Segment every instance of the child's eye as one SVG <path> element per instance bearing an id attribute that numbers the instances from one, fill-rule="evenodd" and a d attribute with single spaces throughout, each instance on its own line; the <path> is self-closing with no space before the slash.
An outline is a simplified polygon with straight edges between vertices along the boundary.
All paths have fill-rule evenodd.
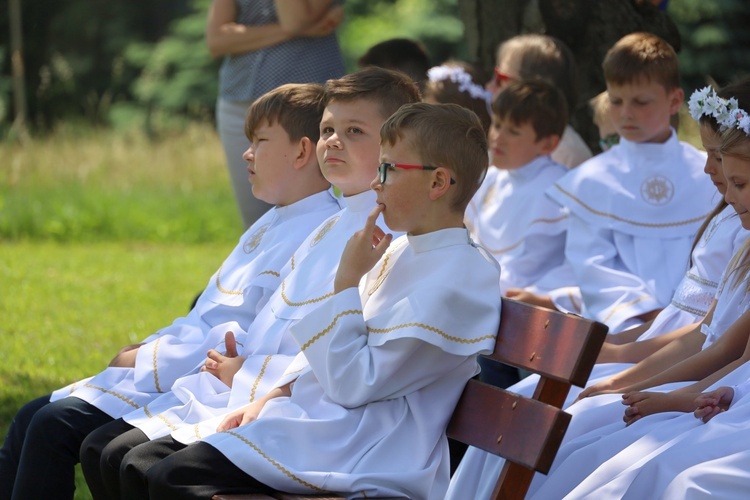
<path id="1" fill-rule="evenodd" d="M 355 127 L 351 127 L 348 129 L 348 133 L 353 134 L 361 134 L 362 132 L 363 131 L 359 128 Z"/>
<path id="2" fill-rule="evenodd" d="M 329 135 L 334 132 L 332 127 L 322 127 L 320 131 L 320 134 L 323 135 Z"/>

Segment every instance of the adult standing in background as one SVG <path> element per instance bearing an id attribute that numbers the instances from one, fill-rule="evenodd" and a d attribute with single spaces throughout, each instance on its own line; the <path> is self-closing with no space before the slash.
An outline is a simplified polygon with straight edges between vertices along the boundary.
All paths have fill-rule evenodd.
<path id="1" fill-rule="evenodd" d="M 207 46 L 212 57 L 224 57 L 219 74 L 219 93 L 216 110 L 217 127 L 224 150 L 233 189 L 244 227 L 248 227 L 270 207 L 254 198 L 248 178 L 247 164 L 241 156 L 250 146 L 244 130 L 245 114 L 250 104 L 258 97 L 284 83 L 300 83 L 323 82 L 331 78 L 338 78 L 344 74 L 344 63 L 334 32 L 344 18 L 343 8 L 338 0 L 213 0 L 209 12 L 206 33 Z"/>

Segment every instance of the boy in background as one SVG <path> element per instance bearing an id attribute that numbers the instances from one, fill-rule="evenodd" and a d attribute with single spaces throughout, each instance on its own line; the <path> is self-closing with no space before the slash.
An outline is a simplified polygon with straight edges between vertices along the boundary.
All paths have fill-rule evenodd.
<path id="1" fill-rule="evenodd" d="M 672 47 L 654 34 L 635 33 L 624 37 L 610 49 L 603 63 L 613 122 L 620 136 L 620 144 L 588 161 L 562 178 L 547 194 L 571 212 L 570 223 L 565 253 L 580 287 L 583 301 L 583 315 L 607 324 L 613 334 L 651 319 L 670 302 L 675 288 L 682 278 L 695 234 L 712 208 L 716 190 L 703 173 L 705 154 L 678 139 L 670 124 L 670 118 L 681 106 L 684 94 L 679 85 L 678 59 Z"/>
<path id="2" fill-rule="evenodd" d="M 142 408 L 169 389 L 177 378 L 200 367 L 207 349 L 221 344 L 224 336 L 210 333 L 216 325 L 232 321 L 238 326 L 247 327 L 280 283 L 282 267 L 302 240 L 322 221 L 341 208 L 320 171 L 315 150 L 319 122 L 324 106 L 323 86 L 315 84 L 284 85 L 262 97 L 249 109 L 246 130 L 254 145 L 244 154 L 255 196 L 275 206 L 244 233 L 235 248 L 212 277 L 190 313 L 136 344 L 122 349 L 102 373 L 55 392 L 50 399 L 49 395 L 28 403 L 14 419 L 0 454 L 0 487 L 4 489 L 1 497 L 36 498 L 72 498 L 74 490 L 74 466 L 78 461 L 81 442 L 91 431 L 137 408 Z"/>
<path id="3" fill-rule="evenodd" d="M 140 498 L 207 498 L 216 493 L 279 490 L 304 493 L 332 491 L 361 497 L 404 496 L 417 499 L 442 498 L 448 483 L 448 447 L 444 429 L 467 380 L 477 373 L 476 355 L 492 349 L 499 320 L 498 266 L 472 243 L 463 224 L 463 213 L 487 168 L 486 137 L 475 114 L 459 106 L 419 103 L 403 107 L 382 126 L 379 174 L 372 183 L 379 206 L 371 212 L 364 226 L 347 244 L 335 277 L 334 295 L 291 328 L 291 333 L 300 346 L 307 364 L 301 373 L 292 373 L 263 399 L 228 416 L 219 433 L 174 453 L 149 469 L 139 469 L 125 461 L 121 482 L 140 485 Z M 408 233 L 395 241 L 375 224 L 380 212 L 390 227 Z"/>

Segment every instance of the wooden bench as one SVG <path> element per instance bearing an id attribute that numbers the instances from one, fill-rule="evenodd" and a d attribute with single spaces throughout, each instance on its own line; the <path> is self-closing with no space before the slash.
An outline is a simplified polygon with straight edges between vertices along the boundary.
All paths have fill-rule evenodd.
<path id="1" fill-rule="evenodd" d="M 585 386 L 607 333 L 607 327 L 601 323 L 503 298 L 497 341 L 491 359 L 541 375 L 533 397 L 528 398 L 486 384 L 474 379 L 469 381 L 459 401 L 448 427 L 448 437 L 506 458 L 506 463 L 496 483 L 492 499 L 520 499 L 524 498 L 535 472 L 547 473 L 557 452 L 571 417 L 561 410 L 571 385 Z M 259 494 L 237 495 L 215 495 L 212 500 L 344 500 L 333 496 L 308 496 L 276 492 L 272 496 Z"/>

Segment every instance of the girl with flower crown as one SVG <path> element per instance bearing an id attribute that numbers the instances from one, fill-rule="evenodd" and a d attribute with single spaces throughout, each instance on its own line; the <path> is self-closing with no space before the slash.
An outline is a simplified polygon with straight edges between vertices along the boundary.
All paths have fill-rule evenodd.
<path id="1" fill-rule="evenodd" d="M 600 422 L 583 434 L 578 427 L 567 437 L 547 478 L 537 478 L 530 491 L 531 498 L 568 497 L 658 497 L 681 470 L 747 446 L 726 447 L 733 441 L 723 436 L 741 427 L 748 438 L 748 413 L 727 419 L 723 414 L 715 419 L 724 422 L 724 426 L 704 426 L 695 417 L 714 416 L 731 402 L 726 390 L 701 396 L 700 392 L 707 389 L 747 381 L 750 374 L 750 316 L 750 241 L 746 241 L 729 263 L 722 279 L 715 308 L 704 323 L 705 341 L 700 351 L 684 360 L 663 354 L 660 358 L 665 371 L 631 387 L 638 390 L 649 387 L 651 392 L 626 392 L 621 398 L 615 394 L 586 399 L 568 409 L 574 416 L 588 412 L 588 422 L 593 422 L 591 412 Z M 745 182 L 750 182 L 750 128 L 742 121 L 745 116 L 744 107 L 750 108 L 750 81 L 745 81 L 717 93 L 709 89 L 694 94 L 691 100 L 691 115 L 703 117 L 701 131 L 704 142 L 708 138 L 707 119 L 717 124 L 720 131 L 720 151 L 727 185 L 725 198 L 738 214 L 744 229 L 750 229 L 750 218 L 745 207 L 750 206 L 750 189 L 745 190 Z M 669 498 L 687 495 L 685 478 L 671 486 Z M 619 400 L 627 407 L 623 418 L 628 426 L 624 429 L 612 416 L 622 409 Z M 746 410 L 750 408 L 750 398 L 739 398 Z M 709 488 L 705 491 L 718 495 Z M 699 380 L 693 384 L 684 381 Z M 725 489 L 718 496 L 725 496 Z"/>
<path id="2" fill-rule="evenodd" d="M 722 199 L 707 218 L 697 235 L 690 260 L 691 266 L 675 292 L 672 303 L 663 310 L 648 328 L 641 328 L 636 341 L 621 345 L 606 344 L 597 366 L 589 379 L 589 385 L 595 388 L 584 391 L 602 391 L 612 375 L 632 367 L 631 363 L 639 360 L 681 335 L 691 332 L 685 339 L 693 338 L 693 342 L 687 342 L 696 352 L 705 336 L 700 330 L 700 321 L 709 309 L 713 310 L 712 302 L 723 273 L 733 254 L 741 248 L 749 234 L 742 227 L 735 211 Z M 600 398 L 590 398 L 572 407 L 572 412 L 576 415 L 566 436 L 566 441 L 586 431 L 591 425 L 618 422 L 607 428 L 607 432 L 613 432 L 613 428 L 621 428 L 622 407 L 619 396 L 604 396 Z M 486 478 L 493 477 L 492 471 L 498 473 L 502 465 L 500 460 L 479 450 L 470 449 L 452 482 L 449 497 L 452 491 L 471 491 L 471 483 L 478 484 L 479 489 L 474 496 L 478 498 L 485 496 L 492 486 Z M 718 150 L 720 125 L 709 109 L 700 109 L 692 115 L 701 125 L 701 138 L 708 155 L 704 169 L 722 196 L 726 189 Z M 535 377 L 530 377 L 511 387 L 514 392 L 530 395 L 536 382 Z M 719 93 L 726 97 L 745 94 L 750 102 L 750 86 L 729 86 Z M 580 392 L 574 386 L 565 405 L 569 406 Z M 659 370 L 671 362 L 663 360 L 650 365 Z M 571 482 L 568 490 L 582 480 L 591 469 L 577 477 L 577 482 Z M 556 489 L 551 489 L 551 496 L 561 496 Z M 729 321 L 740 315 L 736 311 Z M 588 411 L 575 411 L 584 407 Z M 597 405 L 606 406 L 602 411 Z"/>

